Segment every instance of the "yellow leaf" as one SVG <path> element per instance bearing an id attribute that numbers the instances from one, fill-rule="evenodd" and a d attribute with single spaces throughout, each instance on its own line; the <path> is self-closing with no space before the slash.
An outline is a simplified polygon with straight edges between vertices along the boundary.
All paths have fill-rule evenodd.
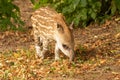
<path id="1" fill-rule="evenodd" d="M 101 65 L 102 64 L 106 62 L 106 60 L 102 59 L 104 60 L 100 60 Z"/>
<path id="2" fill-rule="evenodd" d="M 14 53 L 14 57 L 16 58 L 20 57 L 20 54 L 16 53 Z"/>
<path id="3" fill-rule="evenodd" d="M 116 75 L 120 73 L 116 72 L 112 72 L 112 74 L 115 74 Z"/>

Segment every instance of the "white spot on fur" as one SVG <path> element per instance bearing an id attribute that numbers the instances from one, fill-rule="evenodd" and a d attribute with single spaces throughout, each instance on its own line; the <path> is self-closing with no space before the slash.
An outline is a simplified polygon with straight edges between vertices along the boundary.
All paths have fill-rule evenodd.
<path id="1" fill-rule="evenodd" d="M 38 54 L 40 54 L 40 46 L 36 45 L 35 47 L 37 55 Z"/>

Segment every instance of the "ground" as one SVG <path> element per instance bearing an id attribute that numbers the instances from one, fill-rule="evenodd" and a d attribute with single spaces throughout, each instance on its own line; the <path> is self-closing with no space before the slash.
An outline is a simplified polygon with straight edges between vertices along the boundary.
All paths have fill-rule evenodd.
<path id="1" fill-rule="evenodd" d="M 25 21 L 27 30 L 23 32 L 17 31 L 12 31 L 0 32 L 0 79 L 3 80 L 120 80 L 120 26 L 119 15 L 118 17 L 114 17 L 110 20 L 106 20 L 105 24 L 100 25 L 96 24 L 92 24 L 87 27 L 83 29 L 74 29 L 75 47 L 75 59 L 73 63 L 69 63 L 68 58 L 64 55 L 61 52 L 61 60 L 59 61 L 54 61 L 54 46 L 53 44 L 49 46 L 49 51 L 46 55 L 46 59 L 42 60 L 36 56 L 34 48 L 34 42 L 30 26 L 31 26 L 30 21 L 30 16 L 33 11 L 32 6 L 29 0 L 15 0 L 15 4 L 19 6 L 21 11 L 21 19 Z"/>

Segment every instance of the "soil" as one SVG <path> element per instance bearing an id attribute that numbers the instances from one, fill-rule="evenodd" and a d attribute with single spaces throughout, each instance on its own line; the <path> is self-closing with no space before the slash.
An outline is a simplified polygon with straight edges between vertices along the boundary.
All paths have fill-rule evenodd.
<path id="1" fill-rule="evenodd" d="M 92 80 L 120 80 L 120 21 L 116 19 L 119 17 L 114 17 L 110 20 L 106 20 L 106 21 L 104 24 L 100 25 L 96 24 L 92 24 L 85 28 L 81 29 L 74 29 L 75 45 L 75 49 L 76 55 L 77 57 L 80 53 L 80 56 L 85 56 L 80 58 L 82 58 L 82 60 L 87 60 L 92 59 L 97 57 L 98 58 L 109 59 L 111 58 L 113 60 L 99 67 L 97 67 L 92 70 L 84 70 L 82 74 L 80 75 L 74 75 L 74 77 L 72 78 L 67 77 L 63 76 L 52 75 L 52 73 L 48 78 L 48 79 L 53 80 Z M 33 46 L 34 41 L 33 38 L 31 31 L 31 25 L 30 18 L 31 14 L 34 10 L 32 9 L 32 5 L 30 1 L 31 0 L 15 0 L 14 3 L 20 7 L 21 13 L 21 19 L 26 23 L 25 26 L 28 30 L 24 31 L 26 32 L 12 31 L 0 32 L 0 51 L 1 53 L 7 51 L 15 51 L 19 49 L 20 48 L 28 49 L 32 46 Z M 43 80 L 46 80 L 46 78 L 43 78 Z"/>

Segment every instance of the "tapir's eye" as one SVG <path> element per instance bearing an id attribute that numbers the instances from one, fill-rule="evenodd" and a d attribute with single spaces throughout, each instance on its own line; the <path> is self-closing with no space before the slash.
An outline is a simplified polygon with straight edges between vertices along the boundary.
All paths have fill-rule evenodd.
<path id="1" fill-rule="evenodd" d="M 66 45 L 64 43 L 63 45 L 62 43 L 63 48 L 67 50 L 68 49 L 70 48 Z"/>
<path id="2" fill-rule="evenodd" d="M 59 24 L 57 24 L 57 30 L 62 33 L 64 33 L 64 31 L 63 27 Z"/>

